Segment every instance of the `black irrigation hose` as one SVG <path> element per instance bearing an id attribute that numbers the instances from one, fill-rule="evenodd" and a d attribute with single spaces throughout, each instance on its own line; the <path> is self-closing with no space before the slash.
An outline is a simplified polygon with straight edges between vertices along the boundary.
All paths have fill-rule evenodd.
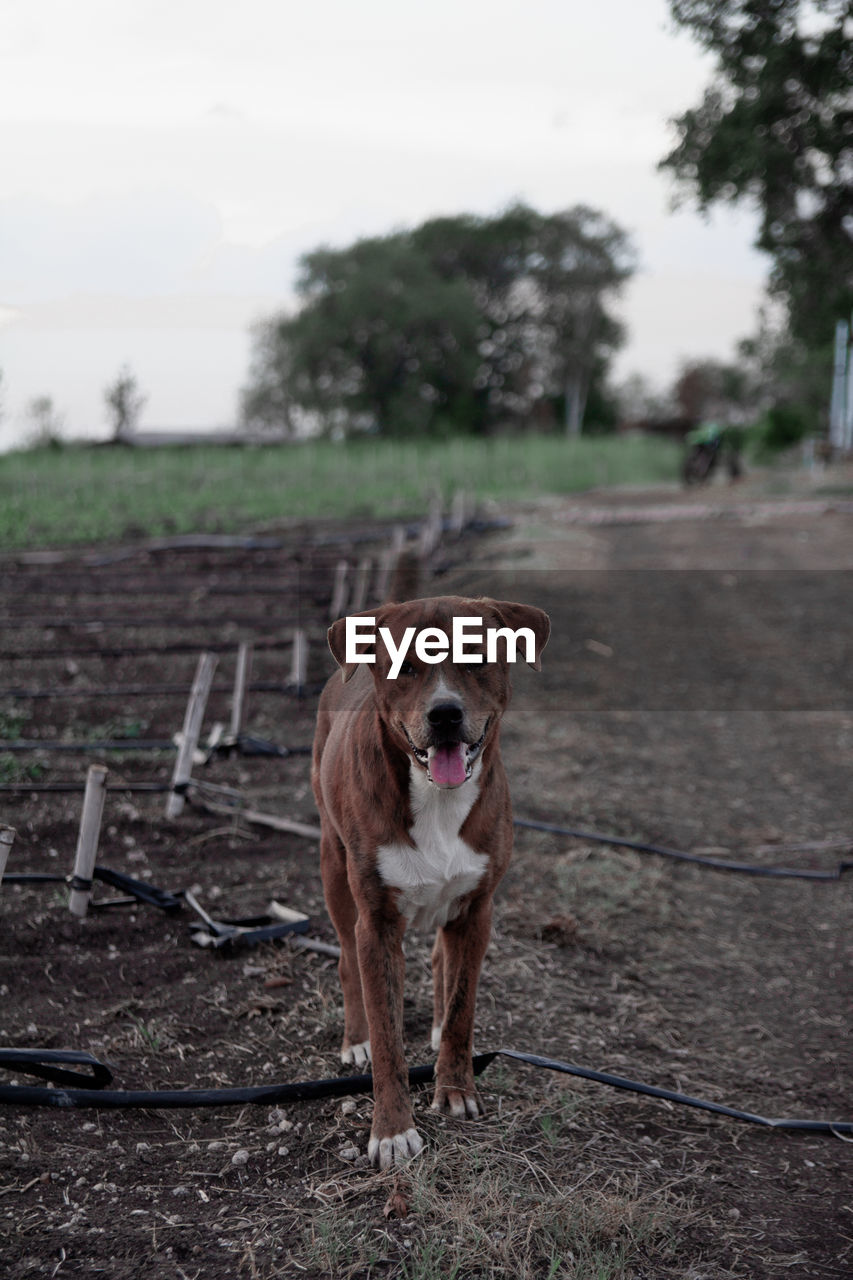
<path id="1" fill-rule="evenodd" d="M 147 645 L 122 647 L 113 645 L 95 646 L 79 646 L 56 648 L 0 651 L 0 660 L 8 662 L 20 661 L 51 660 L 58 658 L 82 658 L 93 657 L 115 659 L 125 657 L 156 657 L 187 655 L 197 655 L 199 651 L 199 642 L 177 642 L 159 646 Z M 254 641 L 255 652 L 268 652 L 291 648 L 291 639 L 267 639 L 259 638 Z M 233 653 L 234 644 L 227 642 L 212 642 L 204 645 L 205 651 L 220 654 Z"/>
<path id="2" fill-rule="evenodd" d="M 193 941 L 200 945 L 218 948 L 251 947 L 265 941 L 277 940 L 289 934 L 307 932 L 310 926 L 310 917 L 297 914 L 295 918 L 284 919 L 268 915 L 245 918 L 214 919 L 203 910 L 190 890 L 169 891 L 105 867 L 96 866 L 89 880 L 77 876 L 52 873 L 20 873 L 4 874 L 0 883 L 23 884 L 62 884 L 81 891 L 91 891 L 95 880 L 106 884 L 130 896 L 90 901 L 89 910 L 96 911 L 140 903 L 174 914 L 187 905 L 193 910 L 198 918 L 189 926 Z"/>
<path id="3" fill-rule="evenodd" d="M 838 882 L 843 875 L 853 870 L 853 861 L 842 861 L 832 870 L 786 868 L 724 860 L 693 854 L 656 845 L 602 834 L 597 832 L 568 828 L 550 823 L 516 817 L 513 822 L 516 826 L 652 854 L 716 870 L 770 878 L 791 878 L 827 882 Z"/>
<path id="4" fill-rule="evenodd" d="M 48 783 L 41 783 L 37 781 L 23 781 L 15 783 L 0 783 L 0 793 L 46 793 L 83 794 L 85 790 L 85 783 L 68 781 Z M 119 782 L 106 784 L 105 790 L 109 792 L 164 794 L 173 790 L 171 783 L 142 782 Z"/>
<path id="5" fill-rule="evenodd" d="M 0 753 L 17 754 L 41 751 L 83 753 L 91 752 L 168 751 L 173 752 L 178 749 L 172 739 L 152 740 L 129 738 L 123 739 L 67 741 L 63 740 L 33 739 L 0 740 Z M 279 745 L 251 735 L 240 735 L 213 748 L 214 754 L 235 751 L 247 756 L 268 756 L 284 758 L 294 755 L 311 755 L 312 747 L 308 745 L 290 747 Z"/>
<path id="6" fill-rule="evenodd" d="M 536 830 L 590 842 L 647 853 L 718 871 L 750 875 L 761 878 L 794 879 L 826 883 L 838 882 L 853 869 L 853 861 L 843 860 L 832 869 L 786 868 L 718 859 L 587 830 L 570 828 L 536 820 L 514 817 L 514 825 L 526 829 Z M 0 784 L 0 793 L 83 793 L 84 784 L 71 782 L 41 783 L 37 781 L 22 781 L 18 783 Z M 310 753 L 311 748 L 307 746 L 288 748 L 248 737 L 245 754 L 284 756 Z M 143 792 L 164 794 L 174 789 L 170 783 L 107 783 L 107 791 Z"/>
<path id="7" fill-rule="evenodd" d="M 187 684 L 165 684 L 148 686 L 134 685 L 119 687 L 100 687 L 32 689 L 18 687 L 0 689 L 0 701 L 13 699 L 22 700 L 119 697 L 123 698 L 142 697 L 187 697 Z M 253 681 L 247 686 L 249 691 L 304 697 L 317 695 L 321 692 L 324 682 L 311 683 L 298 688 L 288 681 Z M 232 694 L 232 686 L 225 684 L 215 684 L 211 687 L 210 694 Z"/>
<path id="8" fill-rule="evenodd" d="M 132 738 L 124 739 L 67 741 L 62 740 L 18 739 L 11 741 L 0 741 L 0 754 L 17 754 L 41 751 L 84 753 L 95 751 L 99 752 L 118 751 L 142 751 L 149 752 L 177 750 L 176 744 L 170 739 L 152 740 Z"/>
<path id="9" fill-rule="evenodd" d="M 181 910 L 184 901 L 182 892 L 171 892 L 106 867 L 94 866 L 92 873 L 92 881 L 83 881 L 77 876 L 54 873 L 25 872 L 19 873 L 5 873 L 0 880 L 0 884 L 61 884 L 84 891 L 91 889 L 94 881 L 98 881 L 129 894 L 135 900 L 171 913 Z M 89 903 L 91 910 L 115 905 L 112 900 Z"/>
<path id="10" fill-rule="evenodd" d="M 311 1100 L 369 1092 L 374 1084 L 369 1074 L 269 1086 L 206 1090 L 194 1089 L 139 1091 L 108 1090 L 101 1087 L 112 1081 L 111 1069 L 87 1054 L 59 1051 L 0 1049 L 0 1067 L 68 1084 L 71 1077 L 80 1087 L 0 1086 L 0 1103 L 68 1108 L 190 1108 L 254 1104 L 267 1105 Z M 853 1122 L 791 1119 L 770 1119 L 723 1105 L 534 1054 L 504 1048 L 473 1057 L 474 1074 L 479 1075 L 495 1058 L 503 1057 L 538 1068 L 567 1074 L 619 1089 L 672 1102 L 733 1119 L 775 1129 L 841 1135 L 853 1134 Z M 435 1078 L 433 1065 L 409 1069 L 410 1085 L 429 1083 Z M 56 1065 L 62 1062 L 91 1067 L 93 1076 L 58 1070 Z"/>

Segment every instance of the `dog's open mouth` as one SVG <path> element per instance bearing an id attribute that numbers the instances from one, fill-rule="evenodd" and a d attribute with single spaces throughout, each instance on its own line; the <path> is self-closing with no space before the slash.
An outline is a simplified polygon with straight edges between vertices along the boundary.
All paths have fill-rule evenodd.
<path id="1" fill-rule="evenodd" d="M 468 744 L 463 741 L 447 742 L 421 749 L 415 745 L 408 731 L 404 729 L 412 752 L 417 762 L 426 769 L 429 780 L 437 786 L 445 788 L 453 788 L 461 785 L 471 776 L 475 762 L 481 751 L 488 727 L 488 720 L 480 737 L 476 742 Z"/>

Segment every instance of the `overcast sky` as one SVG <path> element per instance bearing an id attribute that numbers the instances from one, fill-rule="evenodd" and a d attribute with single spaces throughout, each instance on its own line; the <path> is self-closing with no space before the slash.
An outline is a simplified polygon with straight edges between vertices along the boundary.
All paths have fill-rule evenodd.
<path id="1" fill-rule="evenodd" d="M 735 341 L 752 330 L 768 264 L 751 249 L 756 220 L 748 210 L 721 210 L 708 222 L 690 210 L 671 213 L 672 183 L 655 168 L 673 141 L 668 120 L 699 100 L 712 66 L 685 35 L 675 33 L 665 0 L 436 0 L 413 6 L 397 0 L 167 0 L 4 0 L 0 42 L 0 363 L 3 372 L 0 446 L 20 437 L 32 398 L 51 395 L 71 434 L 105 434 L 104 386 L 128 363 L 149 397 L 142 422 L 150 427 L 231 425 L 247 374 L 252 320 L 289 305 L 297 255 L 321 243 L 341 245 L 447 212 L 493 213 L 517 198 L 548 212 L 584 201 L 603 210 L 631 233 L 642 265 L 621 304 L 631 337 L 615 368 L 620 378 L 636 370 L 665 385 L 685 356 L 730 356 Z"/>

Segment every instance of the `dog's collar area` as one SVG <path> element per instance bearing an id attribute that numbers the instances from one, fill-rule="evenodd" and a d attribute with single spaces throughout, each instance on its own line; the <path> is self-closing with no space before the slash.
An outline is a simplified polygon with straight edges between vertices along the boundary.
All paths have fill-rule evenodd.
<path id="1" fill-rule="evenodd" d="M 464 769 L 464 776 L 456 785 L 461 785 L 465 781 L 469 780 L 472 775 L 474 765 L 482 749 L 491 720 L 490 716 L 486 721 L 482 734 L 475 743 L 442 744 L 425 749 L 417 748 L 404 724 L 402 727 L 412 754 L 417 763 L 426 770 L 427 776 L 430 782 L 435 783 L 432 773 L 431 766 L 437 752 L 443 746 L 458 745 L 464 747 L 463 765 Z"/>

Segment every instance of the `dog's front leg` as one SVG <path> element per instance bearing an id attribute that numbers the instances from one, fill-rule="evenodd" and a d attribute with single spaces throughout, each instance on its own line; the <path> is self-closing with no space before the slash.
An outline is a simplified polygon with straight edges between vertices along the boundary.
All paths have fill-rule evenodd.
<path id="1" fill-rule="evenodd" d="M 396 911 L 361 915 L 355 927 L 364 1001 L 370 1035 L 374 1099 L 374 1111 L 368 1154 L 371 1163 L 385 1169 L 420 1152 L 423 1142 L 414 1125 L 408 1082 L 408 1073 L 403 1050 L 403 991 L 405 966 L 402 944 L 405 921 Z"/>
<path id="2" fill-rule="evenodd" d="M 474 1083 L 472 1059 L 475 1004 L 480 971 L 490 937 L 492 914 L 491 897 L 485 897 L 472 903 L 468 911 L 439 931 L 433 958 L 436 981 L 436 1000 L 434 1046 L 438 1048 L 436 1067 L 436 1084 L 432 1106 L 436 1110 L 446 1110 L 456 1117 L 475 1117 L 484 1111 Z"/>

